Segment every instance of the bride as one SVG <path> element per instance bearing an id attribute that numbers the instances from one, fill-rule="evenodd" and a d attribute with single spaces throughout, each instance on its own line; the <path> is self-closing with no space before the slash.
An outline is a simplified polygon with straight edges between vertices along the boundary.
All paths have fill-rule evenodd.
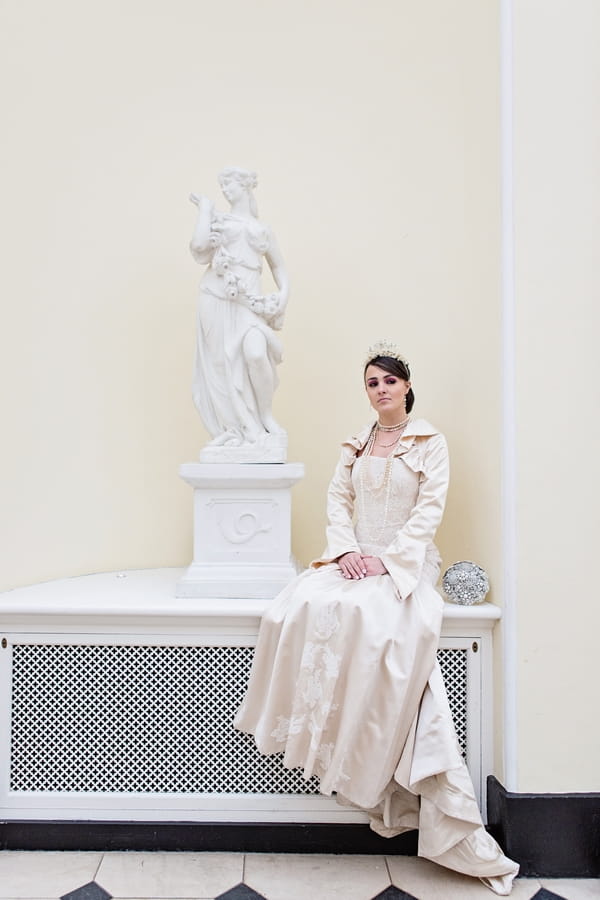
<path id="1" fill-rule="evenodd" d="M 437 657 L 444 603 L 435 588 L 441 560 L 432 540 L 443 513 L 448 481 L 448 458 L 445 438 L 424 419 L 409 417 L 414 403 L 409 366 L 395 346 L 383 341 L 370 349 L 364 368 L 365 389 L 377 417 L 375 423 L 346 440 L 328 492 L 327 547 L 323 555 L 279 594 L 263 618 L 246 696 L 234 722 L 237 729 L 254 734 L 258 749 L 265 754 L 282 753 L 286 768 L 302 767 L 305 778 L 317 775 L 322 794 L 336 794 L 338 802 L 367 811 L 372 829 L 387 838 L 410 829 L 419 828 L 419 856 L 480 879 L 497 894 L 508 895 L 518 868 L 484 830 L 471 781 L 458 745 Z"/>

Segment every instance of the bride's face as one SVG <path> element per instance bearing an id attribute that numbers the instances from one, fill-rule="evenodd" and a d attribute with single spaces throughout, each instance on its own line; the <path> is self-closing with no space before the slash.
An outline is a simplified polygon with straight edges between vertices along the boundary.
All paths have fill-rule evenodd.
<path id="1" fill-rule="evenodd" d="M 395 424 L 403 420 L 406 416 L 405 403 L 405 397 L 410 387 L 410 383 L 375 365 L 369 365 L 365 373 L 365 385 L 367 394 L 372 407 L 377 413 L 380 419 L 391 424 Z"/>

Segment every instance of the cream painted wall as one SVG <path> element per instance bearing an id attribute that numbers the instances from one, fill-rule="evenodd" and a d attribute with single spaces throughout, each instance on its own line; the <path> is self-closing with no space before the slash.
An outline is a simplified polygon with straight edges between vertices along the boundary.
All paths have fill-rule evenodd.
<path id="1" fill-rule="evenodd" d="M 2 382 L 3 386 L 1 588 L 94 571 L 187 564 L 191 555 L 191 495 L 176 473 L 181 462 L 195 458 L 206 437 L 190 400 L 196 288 L 201 274 L 187 250 L 195 213 L 187 199 L 190 189 L 217 196 L 217 172 L 227 163 L 258 169 L 261 217 L 273 225 L 290 270 L 293 292 L 283 338 L 286 351 L 275 409 L 290 435 L 290 459 L 305 461 L 307 474 L 294 496 L 294 551 L 305 564 L 323 545 L 324 493 L 343 436 L 371 416 L 362 393 L 361 368 L 365 347 L 380 336 L 398 339 L 412 363 L 418 413 L 436 421 L 448 434 L 453 458 L 453 483 L 440 542 L 446 563 L 472 557 L 490 570 L 496 600 L 499 596 L 498 377 L 498 59 L 497 4 L 470 0 L 363 4 L 352 0 L 200 3 L 196 0 L 52 0 L 5 0 L 1 5 L 3 144 Z"/>
<path id="2" fill-rule="evenodd" d="M 600 724 L 597 695 L 597 666 L 600 608 L 595 593 L 600 518 L 598 514 L 600 438 L 598 418 L 600 371 L 598 344 L 600 289 L 600 56 L 600 5 L 594 0 L 554 0 L 550 4 L 525 0 L 515 4 L 515 164 L 518 444 L 518 745 L 519 789 L 527 791 L 600 791 Z"/>
<path id="3" fill-rule="evenodd" d="M 446 430 L 452 451 L 453 481 L 440 543 L 446 564 L 471 557 L 489 569 L 496 602 L 502 597 L 499 516 L 500 362 L 499 329 L 498 3 L 475 0 L 358 3 L 351 0 L 200 3 L 196 0 L 52 0 L 4 0 L 0 4 L 0 54 L 2 106 L 2 408 L 0 540 L 0 588 L 95 571 L 187 564 L 191 555 L 191 496 L 177 474 L 179 463 L 195 458 L 206 437 L 190 400 L 195 293 L 201 272 L 186 251 L 195 213 L 186 198 L 191 189 L 217 196 L 216 174 L 230 162 L 258 168 L 260 213 L 276 230 L 293 282 L 276 408 L 290 435 L 290 459 L 305 461 L 308 473 L 294 495 L 294 544 L 302 563 L 318 553 L 323 543 L 324 491 L 343 435 L 369 417 L 359 375 L 365 346 L 381 335 L 399 340 L 413 364 L 418 411 Z M 521 0 L 515 4 L 517 337 L 518 363 L 518 759 L 520 790 L 597 790 L 600 740 L 592 665 L 600 619 L 593 591 L 598 488 L 597 359 L 600 128 L 598 114 L 600 8 L 594 0 Z"/>

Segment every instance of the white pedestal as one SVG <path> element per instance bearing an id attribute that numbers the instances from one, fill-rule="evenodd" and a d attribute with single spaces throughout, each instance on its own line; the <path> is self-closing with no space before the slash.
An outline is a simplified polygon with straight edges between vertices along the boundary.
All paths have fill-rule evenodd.
<path id="1" fill-rule="evenodd" d="M 299 463 L 267 464 L 187 463 L 180 466 L 180 476 L 194 488 L 194 560 L 177 585 L 176 597 L 271 599 L 298 573 L 291 553 L 291 487 L 304 476 L 304 465 Z"/>

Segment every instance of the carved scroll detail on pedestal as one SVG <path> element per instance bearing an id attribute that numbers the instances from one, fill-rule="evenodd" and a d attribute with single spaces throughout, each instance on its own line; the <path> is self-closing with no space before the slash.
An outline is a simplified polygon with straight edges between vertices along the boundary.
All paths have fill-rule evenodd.
<path id="1" fill-rule="evenodd" d="M 206 506 L 212 508 L 215 520 L 223 537 L 231 544 L 241 544 L 248 543 L 261 534 L 267 534 L 272 531 L 278 504 L 270 500 L 258 501 L 250 501 L 231 498 L 224 500 L 212 499 Z"/>

